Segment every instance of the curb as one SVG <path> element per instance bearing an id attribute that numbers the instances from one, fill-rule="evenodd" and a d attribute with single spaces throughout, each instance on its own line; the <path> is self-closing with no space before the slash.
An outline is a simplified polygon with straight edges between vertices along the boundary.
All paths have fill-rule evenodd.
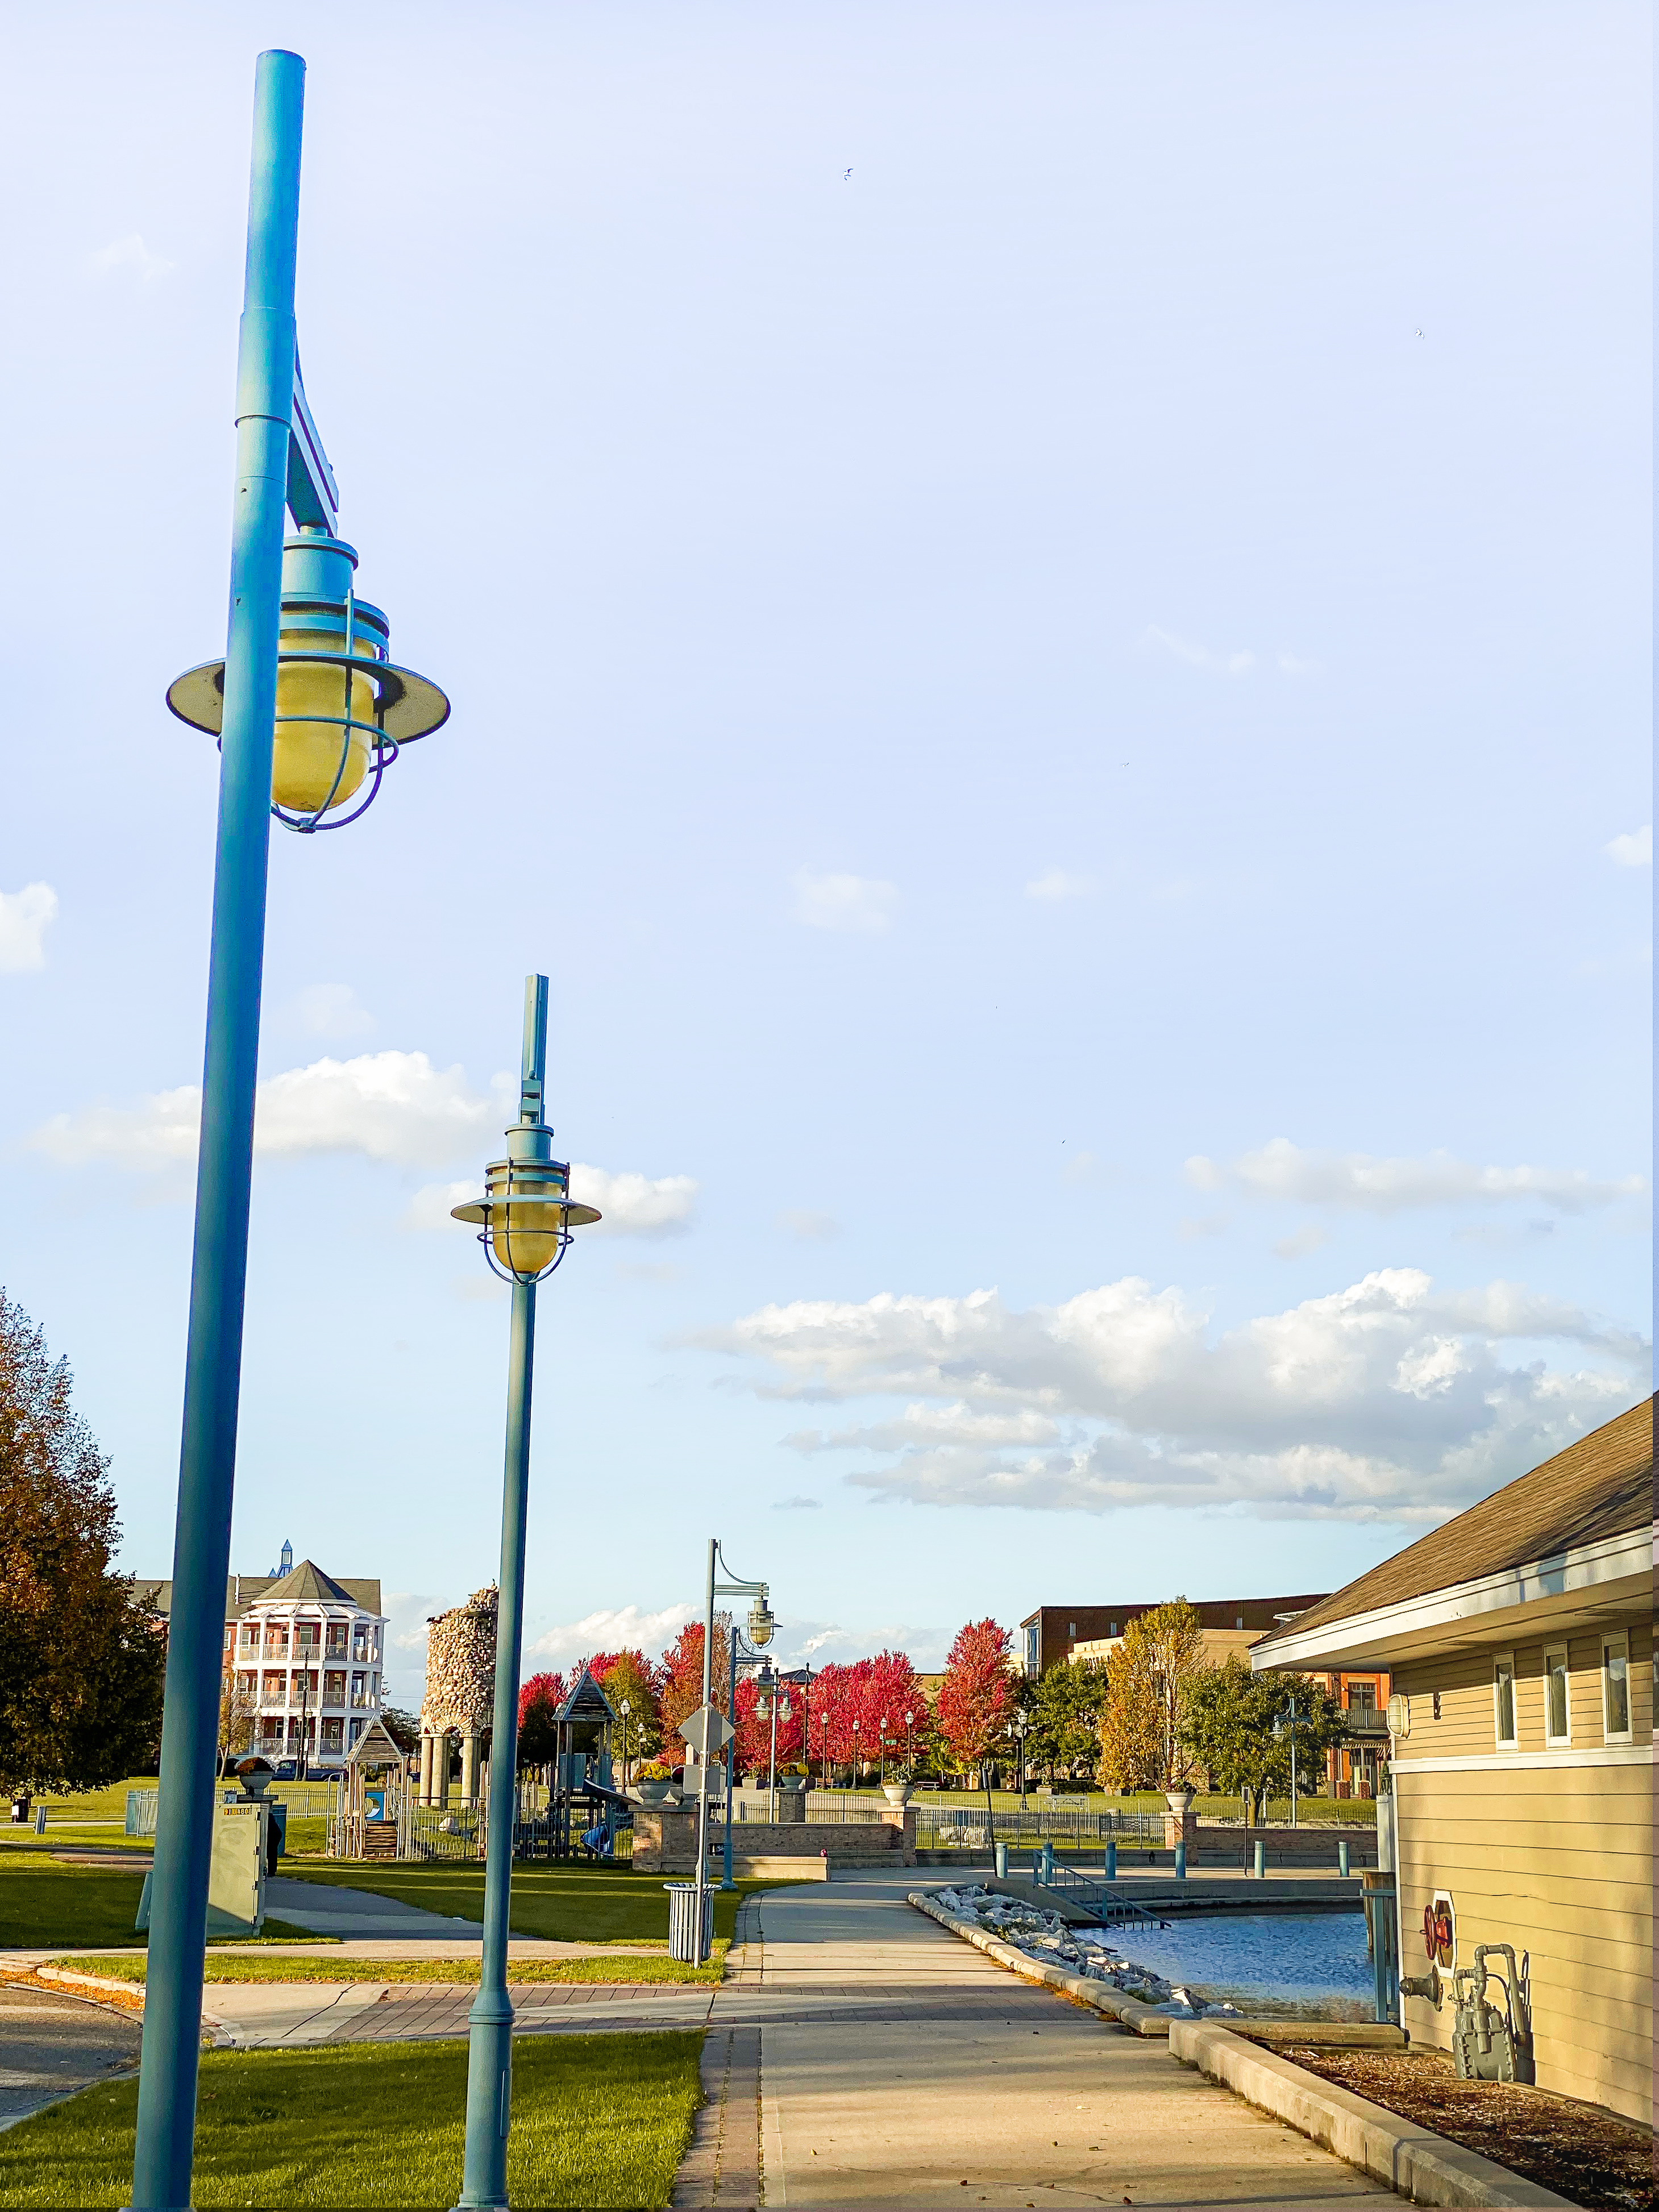
<path id="1" fill-rule="evenodd" d="M 1097 1980 L 1071 1974 L 1060 1967 L 1043 1965 L 975 1925 L 952 1917 L 921 1892 L 910 1892 L 908 1903 L 1024 1979 L 1045 1984 L 1145 2038 L 1167 2037 L 1173 2023 L 1170 2016 L 1125 1996 Z"/>
<path id="2" fill-rule="evenodd" d="M 110 1978 L 81 1973 L 44 1964 L 22 1972 L 9 1969 L 0 1974 L 0 1979 L 15 1985 L 33 1986 L 88 1996 L 119 2009 L 142 2013 L 144 2008 L 144 1985 Z"/>
<path id="3" fill-rule="evenodd" d="M 1501 2208 L 1563 2208 L 1573 2203 L 1431 2131 L 1414 2127 L 1398 2115 L 1319 2078 L 1221 2027 L 1177 2020 L 1170 2024 L 1170 2054 L 1222 2083 L 1259 2109 L 1282 2120 L 1417 2204 Z"/>

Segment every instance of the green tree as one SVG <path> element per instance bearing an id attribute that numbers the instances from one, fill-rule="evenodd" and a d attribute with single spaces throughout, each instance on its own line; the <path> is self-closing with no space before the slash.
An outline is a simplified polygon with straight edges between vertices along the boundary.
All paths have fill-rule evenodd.
<path id="1" fill-rule="evenodd" d="M 1305 1676 L 1281 1673 L 1254 1674 L 1243 1658 L 1234 1655 L 1224 1665 L 1209 1669 L 1189 1685 L 1182 1715 L 1182 1738 L 1189 1755 L 1206 1771 L 1212 1789 L 1243 1798 L 1246 1820 L 1261 1818 L 1267 1796 L 1288 1793 L 1294 1740 L 1300 1787 L 1316 1790 L 1323 1771 L 1325 1753 L 1343 1739 L 1347 1725 L 1341 1705 L 1322 1686 Z"/>
<path id="2" fill-rule="evenodd" d="M 1106 1698 L 1100 1723 L 1102 1760 L 1108 1779 L 1121 1791 L 1168 1790 L 1186 1782 L 1192 1766 L 1182 1737 L 1182 1717 L 1194 1682 L 1209 1667 L 1203 1652 L 1201 1624 L 1197 1611 L 1182 1597 L 1129 1620 L 1123 1637 L 1106 1661 Z"/>
<path id="3" fill-rule="evenodd" d="M 70 1403 L 71 1377 L 65 1360 L 50 1361 L 42 1334 L 0 1290 L 0 1788 L 85 1790 L 104 1786 L 153 1762 L 159 1736 L 166 1646 L 159 1621 L 135 1596 L 131 1579 L 111 1571 L 119 1531 L 106 1462 Z"/>
<path id="4" fill-rule="evenodd" d="M 389 1705 L 383 1707 L 379 1717 L 383 1727 L 400 1750 L 406 1753 L 418 1750 L 421 1735 L 421 1724 L 418 1714 L 401 1708 Z"/>
<path id="5" fill-rule="evenodd" d="M 1106 1667 L 1101 1661 L 1056 1664 L 1026 1686 L 1030 1725 L 1024 1748 L 1029 1763 L 1044 1768 L 1052 1784 L 1058 1769 L 1069 1779 L 1080 1766 L 1091 1778 L 1100 1753 L 1099 1726 L 1106 1698 Z"/>

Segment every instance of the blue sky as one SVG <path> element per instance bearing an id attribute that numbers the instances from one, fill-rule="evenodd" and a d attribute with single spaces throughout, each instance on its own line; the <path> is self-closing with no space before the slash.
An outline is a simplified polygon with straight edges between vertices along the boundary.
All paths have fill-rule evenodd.
<path id="1" fill-rule="evenodd" d="M 112 1456 L 134 1571 L 169 1567 L 215 799 L 215 755 L 161 705 L 171 677 L 222 650 L 252 58 L 283 43 L 309 62 L 299 312 L 307 387 L 335 463 L 362 589 L 456 710 L 345 836 L 275 840 L 234 1564 L 263 1571 L 283 1541 L 396 1593 L 403 1692 L 418 1684 L 420 1621 L 495 1574 L 507 1314 L 447 1196 L 495 1153 L 526 969 L 553 977 L 552 1118 L 609 1214 L 543 1297 L 529 1625 L 543 1657 L 671 1630 L 696 1602 L 705 1535 L 772 1585 L 786 1650 L 842 1656 L 893 1640 L 932 1662 L 964 1617 L 1057 1603 L 1330 1588 L 1630 1402 L 1646 1386 L 1649 911 L 1649 32 L 1638 8 L 1031 5 L 74 8 L 10 25 L 8 179 L 8 799 L 0 828 L 4 1281 L 75 1365 L 80 1402 Z"/>

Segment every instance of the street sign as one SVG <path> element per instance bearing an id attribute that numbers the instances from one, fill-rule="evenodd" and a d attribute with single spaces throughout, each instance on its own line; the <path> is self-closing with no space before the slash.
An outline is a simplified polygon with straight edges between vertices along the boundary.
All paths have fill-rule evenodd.
<path id="1" fill-rule="evenodd" d="M 715 1706 L 709 1705 L 698 1709 L 681 1725 L 679 1732 L 685 1742 L 703 1760 L 712 1759 L 732 1737 L 734 1731 Z"/>

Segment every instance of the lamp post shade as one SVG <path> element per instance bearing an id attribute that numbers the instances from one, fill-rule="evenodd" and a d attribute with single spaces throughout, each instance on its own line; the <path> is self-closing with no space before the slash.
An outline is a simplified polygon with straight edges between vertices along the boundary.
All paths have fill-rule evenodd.
<path id="1" fill-rule="evenodd" d="M 402 747 L 441 727 L 451 711 L 447 696 L 426 678 L 390 662 L 388 620 L 381 611 L 356 597 L 353 580 L 358 556 L 352 547 L 319 529 L 306 528 L 283 545 L 271 795 L 271 811 L 286 826 L 303 832 L 342 826 L 371 804 L 383 771 Z M 218 736 L 222 730 L 225 662 L 203 664 L 176 678 L 166 695 L 169 709 L 189 725 Z M 368 798 L 349 813 L 339 813 L 372 776 Z"/>
<path id="2" fill-rule="evenodd" d="M 502 1276 L 521 1282 L 537 1281 L 557 1267 L 573 1228 L 597 1223 L 603 1217 L 598 1209 L 569 1200 L 568 1164 L 549 1158 L 508 1158 L 487 1166 L 485 1196 L 452 1209 L 453 1218 L 478 1225 L 493 1266 Z M 509 1140 L 530 1132 L 513 1130 Z"/>

